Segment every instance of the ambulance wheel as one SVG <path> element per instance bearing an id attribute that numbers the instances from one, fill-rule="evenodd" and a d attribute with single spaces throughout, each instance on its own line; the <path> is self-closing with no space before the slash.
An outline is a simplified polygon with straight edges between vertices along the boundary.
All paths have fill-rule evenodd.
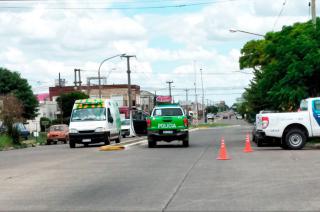
<path id="1" fill-rule="evenodd" d="M 110 145 L 110 135 L 107 135 L 104 141 L 105 146 L 106 145 Z"/>
<path id="2" fill-rule="evenodd" d="M 120 143 L 121 141 L 121 133 L 119 133 L 118 137 L 115 141 L 115 143 Z"/>
<path id="3" fill-rule="evenodd" d="M 76 146 L 75 142 L 71 140 L 69 140 L 69 144 L 70 148 L 75 148 Z"/>

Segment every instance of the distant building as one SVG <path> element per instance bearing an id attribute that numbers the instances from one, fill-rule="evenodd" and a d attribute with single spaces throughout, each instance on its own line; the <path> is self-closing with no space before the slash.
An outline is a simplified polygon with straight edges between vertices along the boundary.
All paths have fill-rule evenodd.
<path id="1" fill-rule="evenodd" d="M 38 103 L 39 101 L 38 116 L 33 120 L 28 120 L 27 123 L 29 123 L 25 126 L 27 127 L 29 131 L 39 131 L 40 129 L 40 120 L 43 116 L 44 117 L 51 119 L 51 120 L 56 119 L 58 114 L 59 114 L 57 102 L 55 101 L 51 101 L 49 95 L 49 93 L 45 93 L 36 95 L 37 97 Z"/>
<path id="2" fill-rule="evenodd" d="M 152 113 L 151 112 L 154 107 L 154 101 L 155 95 L 152 93 L 148 91 L 142 90 L 141 89 L 140 96 L 140 108 L 138 108 L 148 113 Z"/>
<path id="3" fill-rule="evenodd" d="M 115 100 L 118 104 L 120 106 L 127 106 L 129 105 L 128 94 L 128 85 L 126 84 L 117 84 L 115 85 L 101 85 L 101 97 Z M 51 101 L 55 101 L 58 96 L 63 93 L 70 93 L 76 91 L 81 91 L 89 95 L 90 98 L 99 98 L 99 86 L 95 85 L 89 86 L 83 85 L 85 86 L 81 86 L 81 90 L 79 87 L 71 86 L 67 86 L 61 87 L 57 86 L 49 88 L 49 93 L 50 99 Z M 140 86 L 136 85 L 131 85 L 132 101 L 132 106 L 136 106 L 136 107 L 140 106 Z"/>

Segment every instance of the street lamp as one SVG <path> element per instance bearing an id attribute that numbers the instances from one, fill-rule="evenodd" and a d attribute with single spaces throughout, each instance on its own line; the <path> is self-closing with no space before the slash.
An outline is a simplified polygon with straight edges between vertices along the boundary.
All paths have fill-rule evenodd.
<path id="1" fill-rule="evenodd" d="M 104 62 L 105 62 L 116 57 L 121 57 L 127 55 L 125 54 L 120 54 L 113 56 L 105 59 L 101 62 L 98 70 L 98 74 L 99 88 L 99 98 L 101 98 L 101 80 L 100 73 L 100 69 Z"/>
<path id="2" fill-rule="evenodd" d="M 254 33 L 246 31 L 235 29 L 230 29 L 228 30 L 232 33 L 240 32 L 248 34 L 257 35 L 255 36 L 266 37 L 264 35 L 256 33 Z"/>

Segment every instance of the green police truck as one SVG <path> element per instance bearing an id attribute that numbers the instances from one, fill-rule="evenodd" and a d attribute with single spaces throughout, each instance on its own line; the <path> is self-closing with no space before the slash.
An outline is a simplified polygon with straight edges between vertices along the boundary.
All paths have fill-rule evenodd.
<path id="1" fill-rule="evenodd" d="M 150 117 L 147 118 L 148 140 L 148 147 L 151 148 L 156 146 L 158 141 L 163 141 L 170 142 L 176 140 L 181 140 L 184 147 L 189 147 L 189 138 L 188 125 L 189 127 L 188 119 L 182 108 L 177 104 L 162 104 L 164 105 L 159 105 L 154 108 L 152 112 Z"/>

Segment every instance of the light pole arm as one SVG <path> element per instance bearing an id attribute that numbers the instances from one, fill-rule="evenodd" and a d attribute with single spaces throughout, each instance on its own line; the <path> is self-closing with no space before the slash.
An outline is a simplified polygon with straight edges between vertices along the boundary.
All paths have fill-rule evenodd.
<path id="1" fill-rule="evenodd" d="M 233 33 L 236 32 L 240 32 L 248 34 L 256 35 L 257 36 L 264 37 L 266 36 L 261 34 L 255 33 L 254 33 L 242 30 L 234 29 L 232 29 L 228 30 Z"/>
<path id="2" fill-rule="evenodd" d="M 98 69 L 98 73 L 99 89 L 99 98 L 101 98 L 101 81 L 100 70 L 102 65 L 107 61 L 114 58 L 123 56 L 126 54 L 120 54 L 104 59 L 100 64 Z"/>

